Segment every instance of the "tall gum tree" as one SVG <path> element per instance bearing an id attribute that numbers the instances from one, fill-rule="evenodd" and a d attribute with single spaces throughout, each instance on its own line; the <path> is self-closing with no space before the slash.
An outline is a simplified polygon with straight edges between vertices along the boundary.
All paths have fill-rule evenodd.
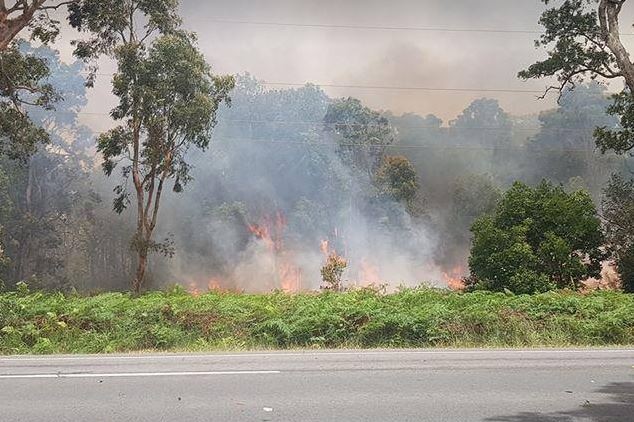
<path id="1" fill-rule="evenodd" d="M 212 130 L 216 123 L 216 113 L 221 103 L 230 101 L 228 95 L 234 84 L 231 76 L 215 76 L 195 45 L 195 37 L 180 30 L 180 20 L 175 11 L 179 2 L 172 0 L 150 0 L 102 1 L 83 1 L 71 11 L 71 21 L 78 29 L 90 32 L 93 37 L 76 42 L 76 55 L 88 61 L 104 53 L 117 60 L 118 70 L 112 80 L 114 93 L 119 99 L 119 104 L 111 111 L 111 116 L 121 124 L 98 138 L 98 149 L 103 155 L 103 169 L 108 176 L 120 165 L 123 181 L 115 189 L 114 210 L 121 213 L 132 202 L 136 211 L 136 230 L 131 244 L 137 258 L 137 267 L 132 283 L 134 293 L 141 292 L 150 252 L 172 253 L 170 242 L 156 242 L 153 237 L 166 184 L 171 183 L 172 191 L 179 192 L 190 179 L 190 166 L 186 160 L 187 150 L 192 147 L 204 149 L 209 145 Z"/>
<path id="2" fill-rule="evenodd" d="M 70 0 L 66 1 L 58 0 L 0 0 L 0 51 L 6 50 L 14 39 L 25 29 L 30 29 L 34 38 L 36 38 L 45 43 L 54 39 L 57 35 L 59 31 L 59 21 L 52 19 L 49 12 L 54 11 L 77 2 L 79 0 Z"/>
<path id="3" fill-rule="evenodd" d="M 625 90 L 614 96 L 614 101 L 608 109 L 609 113 L 618 117 L 620 121 L 616 127 L 598 127 L 595 132 L 597 144 L 603 152 L 612 150 L 621 154 L 630 152 L 634 147 L 634 64 L 621 39 L 621 18 L 623 9 L 629 0 L 540 0 L 548 6 L 552 6 L 543 13 L 539 21 L 546 31 L 536 42 L 536 47 L 545 47 L 548 51 L 548 58 L 535 63 L 519 73 L 519 77 L 525 79 L 551 77 L 555 77 L 558 83 L 547 88 L 546 92 L 553 90 L 561 92 L 587 79 L 621 80 L 625 85 Z"/>

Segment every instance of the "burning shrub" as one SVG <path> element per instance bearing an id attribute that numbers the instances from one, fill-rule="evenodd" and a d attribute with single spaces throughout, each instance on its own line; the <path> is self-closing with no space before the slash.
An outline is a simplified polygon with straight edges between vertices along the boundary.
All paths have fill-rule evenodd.
<path id="1" fill-rule="evenodd" d="M 328 255 L 325 265 L 321 268 L 321 272 L 323 283 L 324 283 L 321 288 L 324 290 L 339 292 L 343 290 L 343 286 L 342 279 L 343 273 L 347 266 L 347 261 L 335 252 L 333 252 Z"/>

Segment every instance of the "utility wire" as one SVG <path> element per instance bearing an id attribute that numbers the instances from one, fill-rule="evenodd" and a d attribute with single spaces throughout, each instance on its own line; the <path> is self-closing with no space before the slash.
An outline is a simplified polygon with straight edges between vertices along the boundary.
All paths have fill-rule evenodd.
<path id="1" fill-rule="evenodd" d="M 482 92 L 505 93 L 520 93 L 543 94 L 545 90 L 511 89 L 484 88 L 438 87 L 414 86 L 395 86 L 373 85 L 340 84 L 326 83 L 311 83 L 314 85 L 319 87 L 338 88 L 365 89 L 388 90 L 397 90 L 428 91 L 461 92 Z M 307 83 L 283 82 L 261 82 L 262 85 L 279 86 L 305 86 Z"/>
<path id="2" fill-rule="evenodd" d="M 292 22 L 268 21 L 242 20 L 238 19 L 224 19 L 210 17 L 212 18 L 202 18 L 206 21 L 225 24 L 264 26 L 292 27 L 307 28 L 340 29 L 365 30 L 400 31 L 433 32 L 464 33 L 482 33 L 505 34 L 521 34 L 540 35 L 545 32 L 537 30 L 515 29 L 479 28 L 460 28 L 438 27 L 400 26 L 355 25 L 351 24 L 302 23 Z M 633 36 L 634 33 L 621 33 L 622 36 Z"/>
<path id="3" fill-rule="evenodd" d="M 586 133 L 595 129 L 595 127 L 580 128 L 560 127 L 524 127 L 474 126 L 465 127 L 455 126 L 440 126 L 412 125 L 399 125 L 392 122 L 389 127 L 399 130 L 434 130 L 443 131 L 447 130 L 464 131 L 476 130 L 487 131 L 509 131 L 532 132 L 546 130 L 580 133 Z M 347 126 L 361 128 L 386 127 L 388 126 L 378 124 L 348 123 L 344 122 L 338 123 L 327 123 L 320 121 L 302 121 L 280 120 L 259 120 L 237 119 L 219 119 L 217 125 L 228 124 L 244 124 L 292 126 L 292 125 L 315 126 L 330 128 Z M 98 112 L 69 112 L 47 111 L 51 113 L 104 116 L 110 116 L 110 113 Z"/>
<path id="4" fill-rule="evenodd" d="M 259 84 L 269 86 L 279 86 L 302 87 L 309 85 L 313 85 L 317 87 L 354 89 L 375 90 L 416 91 L 459 92 L 472 92 L 476 93 L 480 92 L 491 93 L 510 93 L 533 94 L 543 95 L 546 90 L 524 89 L 489 88 L 471 87 L 440 87 L 418 86 L 402 86 L 351 84 L 320 83 L 318 82 L 290 82 L 276 81 L 270 82 L 262 81 L 258 81 Z M 99 76 L 113 76 L 115 73 L 95 73 Z M 88 74 L 88 72 L 80 72 L 84 74 Z"/>

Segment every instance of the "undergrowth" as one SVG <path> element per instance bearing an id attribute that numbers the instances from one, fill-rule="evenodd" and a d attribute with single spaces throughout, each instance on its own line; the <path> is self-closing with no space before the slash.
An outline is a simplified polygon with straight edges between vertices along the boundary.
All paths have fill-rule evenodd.
<path id="1" fill-rule="evenodd" d="M 152 292 L 138 297 L 120 293 L 108 293 L 87 297 L 49 293 L 21 291 L 0 294 L 0 354 L 106 353 L 154 350 L 176 350 L 199 351 L 294 348 L 457 347 L 514 347 L 634 345 L 634 296 L 616 292 L 601 292 L 585 295 L 569 292 L 553 292 L 536 295 L 515 295 L 489 292 L 459 293 L 424 288 L 404 290 L 394 294 L 384 295 L 370 289 L 341 293 L 331 292 L 289 295 L 280 292 L 261 295 L 213 292 L 195 297 L 178 288 L 167 291 Z"/>

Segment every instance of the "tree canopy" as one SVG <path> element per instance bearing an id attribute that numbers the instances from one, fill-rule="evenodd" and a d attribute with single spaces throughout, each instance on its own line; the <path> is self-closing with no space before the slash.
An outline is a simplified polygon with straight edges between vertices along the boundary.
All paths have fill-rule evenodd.
<path id="1" fill-rule="evenodd" d="M 530 293 L 548 290 L 552 288 L 576 288 L 582 280 L 598 275 L 604 254 L 601 249 L 603 242 L 601 224 L 590 195 L 582 191 L 567 193 L 563 188 L 544 181 L 534 188 L 517 182 L 504 194 L 497 206 L 494 215 L 481 217 L 473 224 L 472 231 L 474 236 L 469 263 L 471 272 L 481 287 L 499 291 L 505 289 L 518 293 Z"/>
<path id="2" fill-rule="evenodd" d="M 627 89 L 614 97 L 614 102 L 608 109 L 609 113 L 619 118 L 619 126 L 599 126 L 595 133 L 598 146 L 604 151 L 612 150 L 618 153 L 629 152 L 634 146 L 634 99 L 631 95 L 634 91 L 634 66 L 627 50 L 621 40 L 620 23 L 621 12 L 626 0 L 540 0 L 547 5 L 553 6 L 545 11 L 540 18 L 540 23 L 544 28 L 544 33 L 536 42 L 536 47 L 545 47 L 548 51 L 548 57 L 533 64 L 519 73 L 519 77 L 525 79 L 551 77 L 555 77 L 559 84 L 548 87 L 547 91 L 556 90 L 562 93 L 566 88 L 573 87 L 587 79 L 622 80 Z"/>

